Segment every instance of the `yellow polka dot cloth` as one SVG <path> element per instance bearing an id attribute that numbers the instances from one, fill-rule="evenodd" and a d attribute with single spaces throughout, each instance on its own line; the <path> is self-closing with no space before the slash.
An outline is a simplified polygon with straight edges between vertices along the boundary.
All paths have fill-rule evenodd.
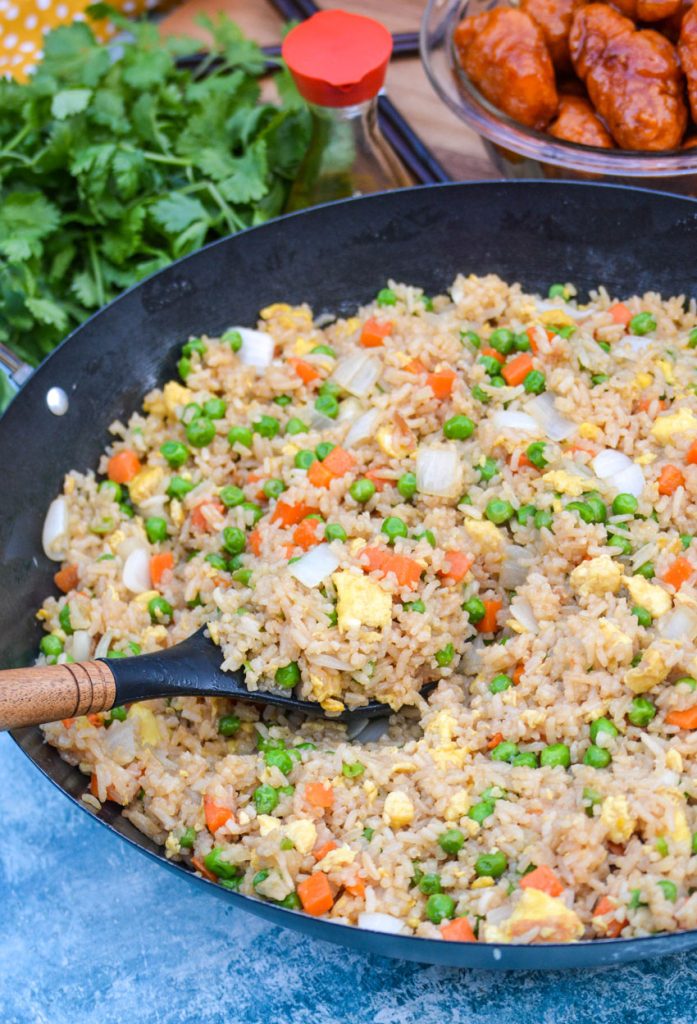
<path id="1" fill-rule="evenodd" d="M 0 0 L 0 76 L 11 76 L 23 82 L 41 59 L 44 34 L 57 26 L 86 19 L 85 10 L 93 0 Z M 157 0 L 112 0 L 112 5 L 132 17 L 138 17 L 148 11 L 168 5 Z M 103 40 L 113 34 L 114 30 L 108 22 L 101 21 L 96 25 L 91 23 L 97 37 Z"/>

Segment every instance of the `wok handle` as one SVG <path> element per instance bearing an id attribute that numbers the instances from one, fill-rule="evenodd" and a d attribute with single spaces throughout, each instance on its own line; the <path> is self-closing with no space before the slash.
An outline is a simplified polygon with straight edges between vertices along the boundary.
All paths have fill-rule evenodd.
<path id="1" fill-rule="evenodd" d="M 110 709 L 115 702 L 116 688 L 113 672 L 102 660 L 89 662 L 54 665 L 42 665 L 21 669 L 11 669 L 0 672 L 0 730 L 46 723 Z"/>

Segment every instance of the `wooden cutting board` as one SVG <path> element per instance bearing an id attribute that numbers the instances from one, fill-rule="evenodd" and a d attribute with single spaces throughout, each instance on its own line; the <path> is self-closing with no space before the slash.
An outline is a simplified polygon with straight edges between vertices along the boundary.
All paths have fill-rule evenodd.
<path id="1" fill-rule="evenodd" d="M 440 100 L 428 82 L 419 58 L 394 58 L 388 71 L 387 88 L 390 98 L 456 181 L 499 177 L 486 155 L 479 137 L 462 123 Z M 195 23 L 196 14 L 203 13 L 213 17 L 222 10 L 243 28 L 245 32 L 261 44 L 279 43 L 282 20 L 269 0 L 185 0 L 182 4 L 166 16 L 161 23 L 162 30 L 170 34 L 184 34 L 206 40 L 206 32 Z M 418 31 L 423 8 L 423 0 L 346 0 L 339 4 L 344 9 L 379 18 L 392 32 Z M 325 1 L 320 6 L 340 6 Z"/>

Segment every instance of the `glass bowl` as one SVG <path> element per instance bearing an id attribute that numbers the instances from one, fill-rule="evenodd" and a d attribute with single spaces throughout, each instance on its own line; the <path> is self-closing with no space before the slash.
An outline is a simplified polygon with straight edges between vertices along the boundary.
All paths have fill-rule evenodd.
<path id="1" fill-rule="evenodd" d="M 621 184 L 629 184 L 689 195 L 697 195 L 697 149 L 684 149 L 655 153 L 604 149 L 565 142 L 519 124 L 491 104 L 471 82 L 457 61 L 453 40 L 454 29 L 464 16 L 490 10 L 499 5 L 495 0 L 428 0 L 421 24 L 420 39 L 421 56 L 428 77 L 436 92 L 455 114 L 483 138 L 485 147 L 495 166 L 505 178 L 557 178 L 604 181 Z"/>

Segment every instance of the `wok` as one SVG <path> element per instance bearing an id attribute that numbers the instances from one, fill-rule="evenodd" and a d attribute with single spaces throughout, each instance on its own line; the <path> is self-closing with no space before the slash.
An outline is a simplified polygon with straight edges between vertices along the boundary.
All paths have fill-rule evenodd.
<path id="1" fill-rule="evenodd" d="M 458 271 L 497 274 L 533 289 L 546 289 L 551 281 L 574 280 L 581 293 L 602 283 L 618 296 L 655 290 L 668 294 L 695 294 L 694 256 L 697 251 L 697 203 L 686 199 L 615 186 L 525 181 L 429 186 L 345 201 L 283 218 L 210 245 L 139 284 L 76 330 L 24 385 L 0 421 L 0 464 L 3 468 L 2 513 L 0 517 L 0 663 L 4 668 L 31 663 L 41 634 L 33 613 L 51 587 L 54 568 L 43 555 L 40 540 L 44 512 L 69 468 L 92 468 L 108 438 L 107 426 L 138 406 L 144 393 L 174 374 L 178 349 L 190 334 L 222 332 L 231 322 L 253 324 L 259 309 L 275 301 L 310 302 L 316 312 L 347 313 L 373 296 L 389 277 L 423 286 L 428 294 L 444 289 Z M 697 947 L 697 930 L 626 940 L 603 940 L 570 945 L 510 946 L 454 943 L 370 932 L 306 916 L 218 887 L 167 861 L 161 850 L 119 815 L 117 806 L 107 803 L 96 817 L 106 826 L 185 880 L 275 924 L 364 951 L 436 964 L 505 969 L 551 969 L 616 964 Z M 51 781 L 80 806 L 86 778 L 62 761 L 34 727 L 12 734 L 23 751 Z M 51 387 L 65 390 L 69 407 L 62 417 L 51 412 L 46 397 Z"/>

